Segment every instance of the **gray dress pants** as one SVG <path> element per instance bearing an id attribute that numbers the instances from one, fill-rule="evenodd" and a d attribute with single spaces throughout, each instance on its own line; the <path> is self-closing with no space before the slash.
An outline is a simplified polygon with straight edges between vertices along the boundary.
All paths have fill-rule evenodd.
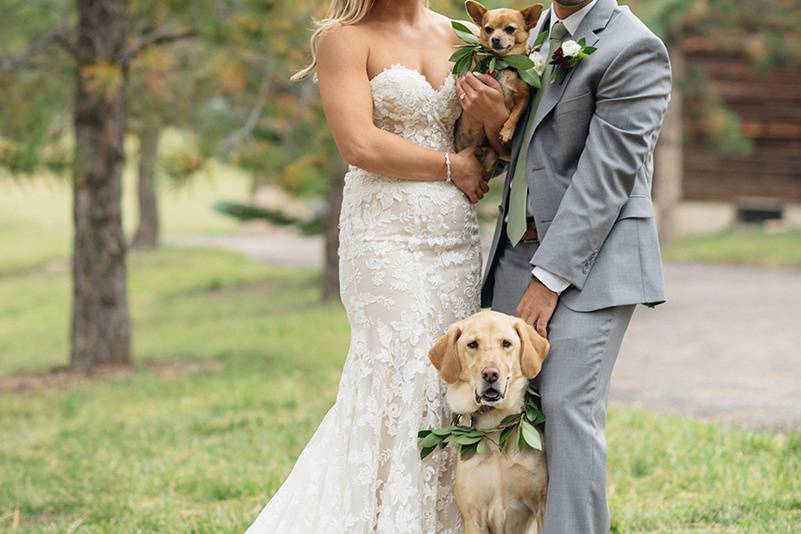
<path id="1" fill-rule="evenodd" d="M 542 396 L 542 405 L 545 416 L 545 447 L 549 472 L 548 494 L 544 526 L 544 534 L 607 534 L 610 529 L 610 518 L 606 494 L 607 453 L 604 431 L 610 376 L 635 305 L 608 308 L 590 312 L 575 312 L 559 302 L 549 325 L 550 352 L 539 375 L 534 381 Z M 531 279 L 531 259 L 538 245 L 537 241 L 520 243 L 513 248 L 503 235 L 504 243 L 495 268 L 492 309 L 513 315 L 522 296 Z"/>

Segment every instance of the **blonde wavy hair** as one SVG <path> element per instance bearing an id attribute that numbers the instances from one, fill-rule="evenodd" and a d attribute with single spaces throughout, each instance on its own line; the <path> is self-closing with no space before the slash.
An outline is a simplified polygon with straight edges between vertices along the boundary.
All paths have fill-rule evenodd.
<path id="1" fill-rule="evenodd" d="M 313 21 L 316 28 L 310 40 L 310 48 L 312 60 L 307 66 L 294 74 L 290 80 L 297 81 L 302 80 L 313 74 L 316 80 L 317 59 L 319 44 L 323 34 L 337 25 L 351 25 L 360 22 L 368 15 L 377 0 L 332 0 L 325 18 Z M 429 6 L 429 0 L 422 0 L 425 6 Z"/>

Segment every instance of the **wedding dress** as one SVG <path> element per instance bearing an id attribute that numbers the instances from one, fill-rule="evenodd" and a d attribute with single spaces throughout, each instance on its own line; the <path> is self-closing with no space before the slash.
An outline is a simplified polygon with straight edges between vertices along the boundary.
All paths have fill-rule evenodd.
<path id="1" fill-rule="evenodd" d="M 481 260 L 476 210 L 453 183 L 405 181 L 382 177 L 351 165 L 345 177 L 340 225 L 340 269 L 341 295 L 351 327 L 351 342 L 335 402 L 300 455 L 289 476 L 246 533 L 255 534 L 462 534 L 463 526 L 452 493 L 455 458 L 451 448 L 439 449 L 421 462 L 417 442 L 417 430 L 451 424 L 444 398 L 445 386 L 426 356 L 430 347 L 451 323 L 478 311 Z M 452 74 L 441 87 L 435 90 L 420 72 L 400 65 L 392 65 L 371 80 L 375 125 L 431 149 L 453 151 L 453 126 L 460 113 Z"/>

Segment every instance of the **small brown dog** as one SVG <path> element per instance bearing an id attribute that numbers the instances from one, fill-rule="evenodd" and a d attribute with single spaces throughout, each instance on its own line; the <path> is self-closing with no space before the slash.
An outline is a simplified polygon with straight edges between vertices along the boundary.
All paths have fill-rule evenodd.
<path id="1" fill-rule="evenodd" d="M 492 50 L 500 57 L 517 54 L 528 55 L 528 40 L 531 29 L 536 25 L 543 9 L 542 4 L 536 4 L 519 11 L 507 8 L 489 10 L 479 2 L 469 0 L 464 4 L 470 17 L 480 28 L 479 40 L 484 47 Z M 518 122 L 528 105 L 530 86 L 520 78 L 514 69 L 505 69 L 498 72 L 497 79 L 502 87 L 506 106 L 510 111 L 510 115 L 500 131 L 500 140 L 506 144 L 512 137 Z M 491 176 L 500 156 L 488 144 L 482 125 L 462 115 L 457 124 L 455 142 L 458 151 L 470 146 L 482 147 L 480 158 L 486 172 Z"/>
<path id="2" fill-rule="evenodd" d="M 439 339 L 429 353 L 429 357 L 444 381 L 448 383 L 447 402 L 454 413 L 472 419 L 474 428 L 483 429 L 495 428 L 508 415 L 522 413 L 529 380 L 538 374 L 549 349 L 548 341 L 539 335 L 534 328 L 518 318 L 492 311 L 484 311 L 456 323 Z M 547 492 L 547 470 L 544 452 L 528 447 L 519 450 L 514 440 L 507 440 L 503 451 L 498 449 L 499 433 L 487 435 L 496 444 L 489 444 L 486 452 L 474 455 L 467 460 L 458 460 L 456 469 L 455 498 L 464 520 L 466 534 L 533 534 L 542 532 L 542 523 Z"/>

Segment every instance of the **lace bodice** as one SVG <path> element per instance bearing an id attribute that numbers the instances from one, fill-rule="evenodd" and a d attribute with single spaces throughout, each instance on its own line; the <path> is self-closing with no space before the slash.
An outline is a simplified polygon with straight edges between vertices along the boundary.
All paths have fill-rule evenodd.
<path id="1" fill-rule="evenodd" d="M 373 119 L 376 126 L 401 136 L 423 146 L 439 150 L 452 150 L 454 125 L 460 114 L 461 109 L 455 96 L 455 80 L 452 74 L 448 75 L 441 87 L 434 89 L 426 78 L 419 72 L 399 64 L 393 64 L 378 74 L 370 81 L 374 104 Z"/>

